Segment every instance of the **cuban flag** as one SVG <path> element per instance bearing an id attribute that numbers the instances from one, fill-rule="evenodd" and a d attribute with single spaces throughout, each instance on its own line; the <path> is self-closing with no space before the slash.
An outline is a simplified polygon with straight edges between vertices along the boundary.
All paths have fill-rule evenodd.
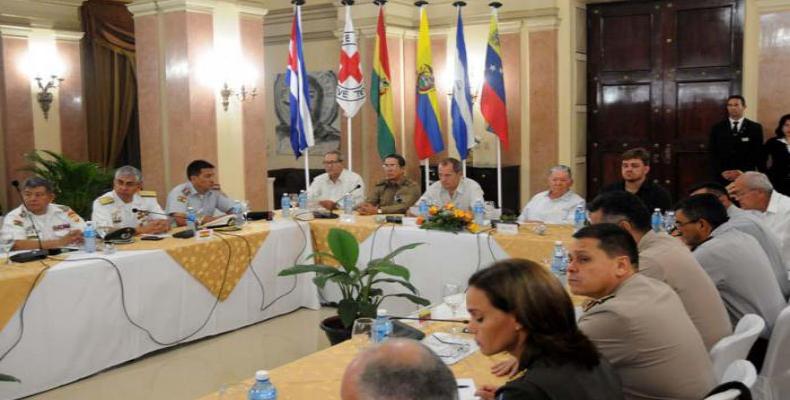
<path id="1" fill-rule="evenodd" d="M 452 95 L 451 110 L 452 132 L 459 155 L 461 160 L 465 160 L 468 156 L 468 151 L 475 146 L 475 141 L 473 129 L 472 102 L 468 72 L 468 67 L 461 12 L 461 7 L 458 7 L 456 43 L 455 71 Z"/>
<path id="2" fill-rule="evenodd" d="M 297 159 L 301 156 L 303 151 L 314 145 L 314 139 L 310 108 L 310 97 L 303 54 L 301 15 L 301 9 L 300 5 L 295 5 L 289 48 L 288 65 L 285 79 L 285 83 L 289 88 L 290 114 L 290 139 L 292 148 Z"/>
<path id="3" fill-rule="evenodd" d="M 336 100 L 338 104 L 344 111 L 348 118 L 353 118 L 364 103 L 366 96 L 360 64 L 360 56 L 358 51 L 357 38 L 353 25 L 351 15 L 351 7 L 346 4 L 346 20 L 342 40 L 340 55 L 340 63 L 338 73 L 338 84 L 336 88 Z"/>

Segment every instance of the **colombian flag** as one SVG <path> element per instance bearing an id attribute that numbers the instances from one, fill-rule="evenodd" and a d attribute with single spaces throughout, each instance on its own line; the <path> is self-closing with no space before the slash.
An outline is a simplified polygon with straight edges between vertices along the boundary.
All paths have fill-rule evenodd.
<path id="1" fill-rule="evenodd" d="M 377 116 L 377 135 L 378 151 L 381 158 L 396 152 L 394 136 L 393 107 L 393 99 L 390 75 L 389 61 L 384 18 L 382 2 L 379 12 L 374 52 L 370 99 Z"/>
<path id="2" fill-rule="evenodd" d="M 432 62 L 428 21 L 425 6 L 420 6 L 420 24 L 417 48 L 417 85 L 416 102 L 417 108 L 415 126 L 415 142 L 418 158 L 422 160 L 427 158 L 436 153 L 441 152 L 444 148 L 439 117 L 439 111 Z"/>
<path id="3" fill-rule="evenodd" d="M 488 130 L 498 136 L 502 144 L 507 149 L 509 144 L 508 139 L 508 125 L 506 105 L 506 101 L 500 43 L 499 39 L 497 23 L 497 12 L 496 8 L 492 8 L 486 55 L 484 84 L 482 89 L 480 106 L 481 112 L 488 125 Z"/>

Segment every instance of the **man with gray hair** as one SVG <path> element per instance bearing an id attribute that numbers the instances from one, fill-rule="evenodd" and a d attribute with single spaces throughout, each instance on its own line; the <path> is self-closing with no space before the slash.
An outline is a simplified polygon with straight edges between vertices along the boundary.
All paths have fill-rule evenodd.
<path id="1" fill-rule="evenodd" d="M 351 195 L 352 200 L 355 207 L 364 201 L 364 184 L 361 176 L 351 171 L 344 168 L 342 156 L 339 151 L 334 150 L 326 153 L 323 160 L 323 165 L 326 172 L 316 177 L 310 185 L 308 189 L 308 196 L 311 201 L 317 201 L 320 206 L 328 210 L 342 207 L 342 204 L 336 204 L 347 194 Z"/>
<path id="2" fill-rule="evenodd" d="M 146 234 L 155 234 L 167 232 L 170 228 L 170 221 L 156 200 L 156 191 L 142 191 L 142 175 L 139 169 L 129 165 L 116 169 L 113 184 L 113 190 L 97 198 L 93 203 L 92 220 L 96 226 L 118 228 L 131 227 L 136 229 L 137 233 Z M 137 212 L 132 211 L 137 208 Z"/>
<path id="3" fill-rule="evenodd" d="M 458 396 L 457 383 L 452 373 L 442 360 L 422 344 L 414 340 L 393 338 L 371 348 L 365 350 L 355 357 L 346 369 L 341 384 L 341 400 L 456 400 Z"/>
<path id="4" fill-rule="evenodd" d="M 21 205 L 7 214 L 3 222 L 2 232 L 11 234 L 15 238 L 14 250 L 25 250 L 43 248 L 57 248 L 82 242 L 82 230 L 85 226 L 83 219 L 68 206 L 54 204 L 55 195 L 52 183 L 43 178 L 33 177 L 26 180 L 20 188 L 25 205 Z"/>
<path id="5" fill-rule="evenodd" d="M 543 191 L 533 196 L 523 209 L 519 218 L 520 222 L 534 221 L 555 224 L 572 224 L 574 221 L 574 211 L 576 206 L 580 204 L 584 204 L 584 199 L 570 189 L 573 184 L 572 174 L 570 168 L 564 165 L 558 165 L 551 168 L 548 175 L 548 182 L 549 190 Z"/>
<path id="6" fill-rule="evenodd" d="M 745 210 L 752 210 L 762 216 L 762 222 L 779 238 L 785 263 L 790 262 L 790 198 L 774 190 L 770 181 L 766 175 L 755 171 L 748 171 L 739 176 L 727 189 L 731 197 L 740 203 L 741 208 Z"/>

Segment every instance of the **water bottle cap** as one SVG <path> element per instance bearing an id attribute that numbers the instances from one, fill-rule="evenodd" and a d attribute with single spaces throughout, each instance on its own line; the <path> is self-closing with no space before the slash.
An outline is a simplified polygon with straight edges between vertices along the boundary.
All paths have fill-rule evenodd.
<path id="1" fill-rule="evenodd" d="M 377 316 L 381 317 L 383 316 L 387 316 L 387 310 L 385 309 L 379 308 L 377 311 Z"/>
<path id="2" fill-rule="evenodd" d="M 556 241 L 555 240 L 555 245 L 562 245 L 562 241 L 558 241 L 560 240 Z"/>
<path id="3" fill-rule="evenodd" d="M 659 212 L 660 212 L 660 208 L 655 208 L 654 211 Z"/>
<path id="4" fill-rule="evenodd" d="M 255 374 L 256 381 L 257 380 L 268 380 L 269 378 L 269 374 L 267 370 L 258 370 Z"/>

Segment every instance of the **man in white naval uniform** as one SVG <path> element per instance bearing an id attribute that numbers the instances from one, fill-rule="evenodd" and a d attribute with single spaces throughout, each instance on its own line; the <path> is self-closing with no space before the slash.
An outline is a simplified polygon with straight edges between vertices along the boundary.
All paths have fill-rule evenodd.
<path id="1" fill-rule="evenodd" d="M 142 191 L 142 176 L 140 170 L 132 166 L 127 165 L 116 170 L 113 182 L 113 190 L 97 198 L 93 203 L 92 220 L 97 227 L 111 227 L 115 229 L 127 227 L 135 228 L 139 234 L 154 234 L 167 232 L 170 228 L 169 220 L 156 200 L 156 191 Z M 133 209 L 139 210 L 135 213 Z"/>

